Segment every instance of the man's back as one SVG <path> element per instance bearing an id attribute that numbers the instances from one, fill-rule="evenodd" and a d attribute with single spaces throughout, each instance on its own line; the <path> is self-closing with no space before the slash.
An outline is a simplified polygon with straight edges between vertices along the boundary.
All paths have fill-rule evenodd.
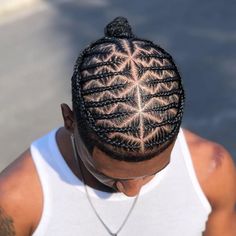
<path id="1" fill-rule="evenodd" d="M 15 234 L 9 232 L 15 230 L 17 234 L 16 235 L 31 235 L 39 223 L 43 209 L 43 198 L 41 186 L 34 164 L 31 157 L 31 153 L 28 150 L 16 161 L 1 174 L 1 191 L 0 200 L 3 225 L 4 234 L 8 229 L 9 233 L 4 235 L 13 235 Z M 232 160 L 223 148 L 218 145 L 202 139 L 189 131 L 185 131 L 185 135 L 190 148 L 193 163 L 196 171 L 197 177 L 204 192 L 213 207 L 218 204 L 218 195 L 223 193 L 216 187 L 222 180 L 226 188 L 225 195 L 225 200 L 230 195 L 228 191 L 233 191 L 234 172 Z M 211 216 L 208 224 L 213 224 L 216 229 L 215 222 L 211 223 Z M 71 166 L 69 158 L 65 161 Z M 62 147 L 61 152 L 65 153 Z M 227 186 L 232 189 L 227 190 Z M 218 220 L 223 219 L 218 216 Z M 218 235 L 212 233 L 208 235 Z M 234 201 L 232 196 L 231 202 Z M 209 228 L 207 224 L 207 230 Z M 62 141 L 61 139 L 58 143 Z"/>

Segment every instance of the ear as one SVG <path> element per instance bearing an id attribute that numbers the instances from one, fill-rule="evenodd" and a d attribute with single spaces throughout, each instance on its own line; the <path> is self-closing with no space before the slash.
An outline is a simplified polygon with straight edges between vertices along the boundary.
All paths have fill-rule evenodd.
<path id="1" fill-rule="evenodd" d="M 66 130 L 67 130 L 71 133 L 74 133 L 74 130 L 76 126 L 75 124 L 75 120 L 73 112 L 67 104 L 61 104 L 61 109 L 64 122 L 64 126 Z"/>

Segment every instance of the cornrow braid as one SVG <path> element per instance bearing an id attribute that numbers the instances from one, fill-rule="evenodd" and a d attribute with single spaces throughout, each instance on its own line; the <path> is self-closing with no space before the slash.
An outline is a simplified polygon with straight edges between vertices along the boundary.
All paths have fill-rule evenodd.
<path id="1" fill-rule="evenodd" d="M 185 96 L 180 75 L 171 55 L 159 46 L 148 40 L 137 38 L 132 32 L 131 28 L 128 24 L 126 19 L 118 17 L 105 28 L 105 37 L 102 38 L 90 44 L 79 56 L 76 62 L 72 79 L 72 97 L 73 109 L 76 115 L 79 131 L 84 142 L 91 154 L 95 145 L 112 158 L 130 162 L 135 162 L 147 160 L 152 158 L 160 153 L 173 143 L 177 136 L 183 116 Z"/>

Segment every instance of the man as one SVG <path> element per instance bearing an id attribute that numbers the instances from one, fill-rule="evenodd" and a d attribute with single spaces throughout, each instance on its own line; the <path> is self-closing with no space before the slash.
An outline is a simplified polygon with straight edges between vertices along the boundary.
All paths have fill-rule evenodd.
<path id="1" fill-rule="evenodd" d="M 220 145 L 204 139 L 180 127 L 182 119 L 185 96 L 180 76 L 171 56 L 163 49 L 149 41 L 135 37 L 126 19 L 118 17 L 106 27 L 105 37 L 91 44 L 82 52 L 77 61 L 72 79 L 72 89 L 73 111 L 65 104 L 61 104 L 64 125 L 32 143 L 31 147 L 27 150 L 2 172 L 0 178 L 0 236 L 55 235 L 158 235 L 169 236 L 200 235 L 204 232 L 204 236 L 236 236 L 236 216 L 234 208 L 236 199 L 235 168 L 230 154 Z"/>

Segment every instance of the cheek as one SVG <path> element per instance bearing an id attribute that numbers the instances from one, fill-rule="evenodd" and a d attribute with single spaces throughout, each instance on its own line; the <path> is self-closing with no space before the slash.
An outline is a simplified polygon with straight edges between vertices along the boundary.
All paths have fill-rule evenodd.
<path id="1" fill-rule="evenodd" d="M 148 176 L 143 179 L 144 183 L 145 184 L 152 180 L 155 176 L 156 175 L 151 175 L 153 176 Z"/>

